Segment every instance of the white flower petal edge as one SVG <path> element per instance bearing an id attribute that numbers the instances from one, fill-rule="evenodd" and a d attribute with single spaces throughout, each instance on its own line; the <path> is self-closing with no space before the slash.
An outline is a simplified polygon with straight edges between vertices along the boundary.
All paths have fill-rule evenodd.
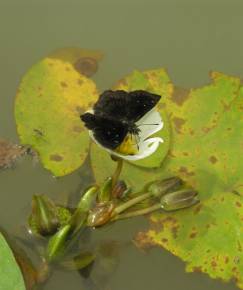
<path id="1" fill-rule="evenodd" d="M 139 134 L 140 139 L 144 140 L 148 137 L 161 130 L 162 129 L 164 124 L 162 120 L 161 116 L 157 110 L 155 109 L 153 109 L 150 111 L 141 118 L 136 124 L 139 128 L 141 131 Z M 150 125 L 145 125 L 148 124 Z"/>

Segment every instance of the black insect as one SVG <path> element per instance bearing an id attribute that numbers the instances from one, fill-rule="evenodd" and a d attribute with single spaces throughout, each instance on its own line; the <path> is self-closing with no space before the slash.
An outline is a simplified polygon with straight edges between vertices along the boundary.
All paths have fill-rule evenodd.
<path id="1" fill-rule="evenodd" d="M 88 112 L 80 116 L 81 120 L 84 122 L 86 127 L 93 132 L 95 138 L 99 143 L 105 147 L 113 150 L 120 145 L 128 134 L 135 135 L 136 138 L 141 130 L 138 127 L 135 123 L 140 119 L 156 105 L 162 96 L 139 90 L 128 92 L 121 90 L 115 91 L 107 90 L 100 95 L 99 99 L 94 105 L 92 114 Z"/>

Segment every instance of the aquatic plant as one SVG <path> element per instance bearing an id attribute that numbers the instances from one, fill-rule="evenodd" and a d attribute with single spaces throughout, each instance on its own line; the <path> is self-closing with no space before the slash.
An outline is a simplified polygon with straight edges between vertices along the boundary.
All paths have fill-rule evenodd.
<path id="1" fill-rule="evenodd" d="M 43 165 L 56 176 L 63 176 L 81 168 L 82 172 L 91 172 L 93 179 L 88 190 L 82 191 L 76 208 L 72 209 L 67 205 L 60 205 L 44 196 L 35 195 L 29 225 L 31 229 L 31 239 L 36 246 L 41 260 L 37 283 L 48 278 L 49 268 L 53 265 L 75 269 L 85 267 L 92 263 L 96 257 L 96 251 L 87 251 L 78 247 L 78 241 L 89 227 L 101 226 L 114 221 L 150 213 L 149 217 L 151 224 L 148 230 L 137 234 L 136 243 L 139 247 L 161 246 L 186 262 L 187 271 L 201 271 L 213 278 L 220 278 L 229 282 L 233 277 L 239 287 L 243 289 L 243 274 L 241 245 L 243 241 L 242 229 L 242 163 L 238 161 L 242 150 L 241 134 L 243 126 L 242 112 L 243 104 L 241 79 L 216 72 L 211 73 L 212 83 L 201 88 L 185 90 L 175 87 L 164 69 L 133 72 L 113 86 L 112 90 L 134 91 L 141 90 L 162 96 L 157 105 L 157 110 L 163 121 L 163 129 L 156 132 L 156 137 L 165 141 L 149 154 L 139 155 L 145 158 L 131 158 L 101 147 L 90 143 L 90 137 L 79 116 L 94 106 L 99 96 L 95 83 L 88 77 L 97 69 L 101 54 L 80 49 L 66 49 L 50 55 L 32 67 L 23 78 L 17 94 L 15 106 L 15 115 L 19 137 L 22 145 L 26 145 L 36 151 Z M 91 66 L 96 65 L 85 74 L 82 59 Z M 198 204 L 197 192 L 200 197 L 200 203 Z"/>

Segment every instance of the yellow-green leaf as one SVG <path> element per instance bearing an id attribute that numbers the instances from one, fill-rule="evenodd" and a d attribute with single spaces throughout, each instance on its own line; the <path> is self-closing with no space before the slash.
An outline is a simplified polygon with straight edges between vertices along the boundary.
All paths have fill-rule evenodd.
<path id="1" fill-rule="evenodd" d="M 59 58 L 47 57 L 32 67 L 26 74 L 22 80 L 17 93 L 15 105 L 15 115 L 17 126 L 17 130 L 22 144 L 27 144 L 32 146 L 38 153 L 45 168 L 49 169 L 55 176 L 62 176 L 70 173 L 79 167 L 83 162 L 87 154 L 89 143 L 88 133 L 80 119 L 80 114 L 87 110 L 98 97 L 98 94 L 94 82 L 78 72 L 70 62 Z"/>
<path id="2" fill-rule="evenodd" d="M 166 100 L 164 108 L 169 115 L 172 126 L 172 145 L 168 157 L 161 168 L 161 171 L 180 176 L 188 184 L 198 190 L 201 203 L 195 207 L 170 213 L 158 213 L 151 215 L 151 228 L 146 232 L 140 233 L 137 238 L 142 245 L 158 245 L 164 247 L 187 263 L 186 271 L 200 271 L 206 273 L 213 278 L 220 278 L 225 281 L 234 279 L 239 287 L 243 289 L 243 254 L 242 250 L 243 244 L 243 205 L 242 201 L 243 187 L 243 164 L 240 159 L 242 155 L 243 147 L 242 137 L 243 127 L 243 89 L 238 78 L 229 76 L 219 73 L 211 73 L 212 84 L 189 91 L 182 91 L 178 89 L 172 98 Z"/>

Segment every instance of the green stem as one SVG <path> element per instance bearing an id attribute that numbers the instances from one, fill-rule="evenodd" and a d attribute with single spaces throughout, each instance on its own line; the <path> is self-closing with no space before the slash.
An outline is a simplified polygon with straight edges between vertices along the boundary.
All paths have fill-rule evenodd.
<path id="1" fill-rule="evenodd" d="M 112 214 L 112 216 L 115 216 L 119 214 L 129 208 L 137 204 L 138 203 L 142 202 L 144 200 L 150 198 L 152 194 L 149 192 L 136 196 L 138 197 L 133 198 L 126 202 L 120 205 L 115 208 Z"/>
<path id="2" fill-rule="evenodd" d="M 119 158 L 118 160 L 117 158 L 117 166 L 115 171 L 112 177 L 112 189 L 114 188 L 118 181 L 119 177 L 120 176 L 123 165 L 123 159 Z"/>
<path id="3" fill-rule="evenodd" d="M 123 219 L 129 218 L 137 216 L 139 216 L 143 215 L 148 214 L 155 211 L 159 209 L 161 209 L 161 204 L 159 203 L 156 204 L 150 207 L 139 210 L 133 211 L 126 213 L 118 215 L 117 215 L 111 220 L 113 221 Z"/>

